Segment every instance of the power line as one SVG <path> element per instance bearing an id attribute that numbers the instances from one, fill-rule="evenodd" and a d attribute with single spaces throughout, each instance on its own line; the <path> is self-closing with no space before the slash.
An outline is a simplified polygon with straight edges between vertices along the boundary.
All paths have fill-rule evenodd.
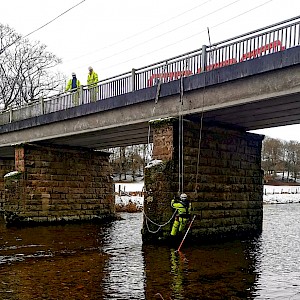
<path id="1" fill-rule="evenodd" d="M 27 37 L 32 34 L 36 32 L 50 24 L 62 16 L 76 7 L 80 5 L 87 0 L 84 0 L 82 1 L 70 8 L 65 11 L 56 17 L 40 27 L 29 33 L 24 36 L 23 38 Z"/>
<path id="2" fill-rule="evenodd" d="M 263 6 L 270 2 L 274 1 L 273 0 L 269 0 L 257 6 L 242 13 L 231 18 L 226 20 L 226 21 L 219 23 L 217 25 L 210 27 L 213 28 L 217 27 L 219 26 L 230 21 L 239 17 L 254 10 Z"/>
<path id="3" fill-rule="evenodd" d="M 150 54 L 152 54 L 161 50 L 175 45 L 194 37 L 207 31 L 207 29 L 205 29 L 201 31 L 186 38 L 185 38 L 173 43 L 152 51 L 137 57 L 119 63 L 102 69 L 103 70 L 109 69 L 116 66 L 144 57 Z M 231 21 L 256 9 L 261 7 L 273 1 L 274 0 L 269 0 L 255 7 L 235 16 L 217 24 L 217 25 L 212 26 L 209 28 L 215 28 L 226 23 Z"/>
<path id="4" fill-rule="evenodd" d="M 16 43 L 20 40 L 29 36 L 43 28 L 50 24 L 65 14 L 81 4 L 87 0 L 84 0 L 82 1 L 68 9 L 56 17 L 40 27 L 29 33 L 24 36 L 21 36 L 19 37 L 14 41 L 8 45 L 7 45 L 2 49 L 0 49 L 0 55 L 10 47 Z"/>
<path id="5" fill-rule="evenodd" d="M 96 61 L 93 61 L 92 64 L 102 61 L 106 60 L 119 55 L 123 53 L 133 49 L 139 46 L 143 45 L 152 41 L 168 34 L 182 28 L 208 16 L 209 16 L 226 8 L 242 0 L 236 0 L 232 2 L 218 9 L 217 9 L 210 13 L 204 15 L 200 17 L 182 25 L 175 28 L 159 35 L 145 41 L 141 43 L 137 44 L 133 46 L 117 52 L 109 56 L 108 56 Z M 159 48 L 162 49 L 164 48 Z"/>
<path id="6" fill-rule="evenodd" d="M 111 47 L 133 38 L 151 30 L 181 16 L 202 6 L 209 2 L 214 1 L 212 0 L 207 0 L 207 1 L 185 11 L 177 15 L 166 20 L 148 28 L 144 30 L 134 34 L 119 41 L 113 43 L 106 46 L 93 51 L 82 55 L 71 59 L 66 61 L 69 62 L 97 52 Z"/>

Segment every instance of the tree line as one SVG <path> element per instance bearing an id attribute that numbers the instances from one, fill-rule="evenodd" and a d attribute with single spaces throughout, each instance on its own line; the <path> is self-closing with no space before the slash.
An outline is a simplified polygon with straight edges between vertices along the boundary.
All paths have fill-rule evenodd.
<path id="1" fill-rule="evenodd" d="M 265 137 L 262 146 L 261 161 L 261 165 L 267 178 L 272 178 L 276 177 L 278 173 L 282 174 L 282 181 L 296 181 L 300 174 L 300 143 L 296 141 L 285 141 L 268 137 Z M 134 181 L 143 177 L 144 173 L 143 171 L 145 167 L 151 159 L 152 151 L 152 144 L 147 145 L 137 145 L 107 149 L 107 151 L 111 153 L 110 160 L 114 180 L 132 180 Z"/>
<path id="2" fill-rule="evenodd" d="M 266 137 L 263 142 L 262 149 L 262 159 L 261 164 L 266 176 L 270 177 L 274 177 L 278 173 L 282 173 L 282 180 L 289 181 L 296 181 L 299 175 L 300 171 L 300 143 L 296 141 L 285 141 L 268 137 Z"/>
<path id="3" fill-rule="evenodd" d="M 114 180 L 118 180 L 120 181 L 125 180 L 134 181 L 138 180 L 142 180 L 144 175 L 144 168 L 148 163 L 151 159 L 152 153 L 152 143 L 150 144 L 144 144 L 121 147 L 106 149 L 110 154 L 110 163 Z"/>

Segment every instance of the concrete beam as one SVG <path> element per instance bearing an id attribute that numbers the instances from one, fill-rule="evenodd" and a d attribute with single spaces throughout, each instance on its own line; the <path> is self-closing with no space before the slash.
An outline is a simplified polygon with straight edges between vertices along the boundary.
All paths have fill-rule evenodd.
<path id="1" fill-rule="evenodd" d="M 32 119 L 5 125 L 0 128 L 1 138 L 1 147 L 8 147 L 14 144 L 43 141 L 60 144 L 103 149 L 128 144 L 148 143 L 148 120 L 162 118 L 183 114 L 192 118 L 198 118 L 204 112 L 204 120 L 225 123 L 249 130 L 300 122 L 293 113 L 300 111 L 300 67 L 299 47 L 265 56 L 249 61 L 184 78 L 184 90 L 183 103 L 179 102 L 180 80 L 161 85 L 161 98 L 155 103 L 155 87 L 77 107 Z M 265 113 L 260 112 L 262 107 Z"/>

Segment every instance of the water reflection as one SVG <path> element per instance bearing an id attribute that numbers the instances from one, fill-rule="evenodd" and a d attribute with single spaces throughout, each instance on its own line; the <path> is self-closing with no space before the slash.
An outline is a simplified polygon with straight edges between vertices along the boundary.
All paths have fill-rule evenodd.
<path id="1" fill-rule="evenodd" d="M 171 268 L 172 282 L 171 286 L 172 292 L 176 299 L 184 299 L 183 293 L 184 289 L 184 283 L 186 275 L 185 273 L 187 273 L 188 262 L 185 256 L 182 252 L 177 252 L 177 250 L 173 249 L 170 250 Z"/>
<path id="2" fill-rule="evenodd" d="M 256 279 L 256 275 L 253 268 L 254 262 L 248 255 L 247 246 L 249 244 L 237 241 L 230 243 L 222 244 L 222 245 L 191 247 L 183 249 L 181 253 L 176 253 L 174 249 L 170 249 L 167 247 L 161 247 L 157 249 L 151 246 L 144 247 L 146 267 L 146 276 L 147 280 L 146 289 L 146 299 L 152 299 L 153 295 L 160 293 L 166 299 L 251 299 L 252 288 Z M 157 262 L 158 258 L 156 253 L 159 253 L 159 265 Z"/>
<path id="3" fill-rule="evenodd" d="M 259 263 L 256 267 L 259 275 L 257 282 L 255 284 L 255 291 L 254 293 L 255 299 L 264 300 L 262 299 L 293 300 L 300 299 L 300 278 L 299 263 L 300 255 L 299 251 L 300 247 L 300 226 L 299 222 L 300 216 L 300 203 L 294 203 L 296 204 L 270 205 L 264 205 L 264 214 L 263 231 L 261 237 L 256 243 L 260 245 L 259 250 L 255 249 L 255 254 L 258 258 Z"/>
<path id="4" fill-rule="evenodd" d="M 123 219 L 113 224 L 106 232 L 103 247 L 103 251 L 109 254 L 109 258 L 106 262 L 104 269 L 105 276 L 103 281 L 103 285 L 105 293 L 104 299 L 145 299 L 144 290 L 145 277 L 144 272 L 144 262 L 142 254 L 142 240 L 140 232 L 142 221 L 142 213 L 136 214 L 121 214 Z"/>
<path id="5" fill-rule="evenodd" d="M 122 214 L 123 219 L 106 225 L 87 224 L 28 228 L 21 229 L 0 227 L 0 299 L 14 300 L 51 299 L 161 299 L 169 300 L 194 299 L 234 299 L 274 299 L 291 300 L 300 299 L 300 273 L 298 265 L 300 256 L 299 252 L 300 228 L 298 221 L 300 217 L 300 204 L 268 205 L 264 207 L 264 217 L 263 232 L 260 237 L 246 241 L 236 241 L 211 245 L 183 246 L 181 254 L 167 246 L 142 245 L 141 233 L 142 221 L 142 213 L 132 214 Z"/>

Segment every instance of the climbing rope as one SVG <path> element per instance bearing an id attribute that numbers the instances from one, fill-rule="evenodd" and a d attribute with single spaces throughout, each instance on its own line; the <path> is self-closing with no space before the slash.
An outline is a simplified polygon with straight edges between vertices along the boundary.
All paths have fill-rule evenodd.
<path id="1" fill-rule="evenodd" d="M 162 81 L 163 74 L 165 73 L 167 65 L 167 61 L 163 68 L 163 72 L 161 73 L 160 74 L 158 83 L 157 87 L 155 100 L 155 104 L 157 104 L 159 98 L 160 92 Z"/>
<path id="2" fill-rule="evenodd" d="M 200 156 L 201 149 L 202 135 L 203 125 L 204 107 L 204 99 L 205 89 L 206 71 L 204 74 L 204 86 L 202 98 L 202 105 L 200 121 L 199 134 L 198 152 L 197 159 L 196 176 L 195 189 L 195 193 L 197 193 L 198 179 L 199 170 Z"/>
<path id="3" fill-rule="evenodd" d="M 184 121 L 183 116 L 182 109 L 183 111 L 183 103 L 184 83 L 184 74 L 188 67 L 188 58 L 186 58 L 184 63 L 184 67 L 180 78 L 180 99 L 179 97 L 180 102 L 178 115 L 179 123 L 179 157 L 178 162 L 179 160 L 178 175 L 178 193 L 180 194 L 183 192 L 184 188 L 184 154 L 183 149 L 184 149 L 183 122 Z"/>
<path id="4" fill-rule="evenodd" d="M 148 124 L 149 122 L 148 129 L 147 144 L 147 151 L 149 151 L 150 143 L 150 138 L 151 128 L 151 124 L 149 120 Z M 153 147 L 151 147 L 151 150 L 149 154 L 151 154 L 151 158 L 152 157 Z"/>
<path id="5" fill-rule="evenodd" d="M 181 152 L 182 150 L 181 143 L 181 139 L 183 135 L 181 131 L 182 131 L 182 125 L 181 127 L 182 121 L 182 117 L 179 111 L 179 139 L 178 144 L 179 142 L 179 150 L 178 165 L 179 163 L 178 170 L 178 191 L 179 195 L 181 193 L 183 189 L 182 188 L 182 169 L 181 162 L 182 164 L 181 157 L 183 156 Z"/>
<path id="6" fill-rule="evenodd" d="M 205 64 L 203 67 L 204 75 L 204 82 L 202 98 L 202 104 L 200 120 L 199 135 L 198 153 L 197 158 L 196 176 L 195 187 L 195 194 L 197 194 L 198 178 L 199 171 L 200 155 L 201 149 L 202 135 L 203 125 L 204 109 L 204 105 L 206 86 L 206 73 L 205 66 L 206 68 Z M 210 46 L 211 46 L 211 42 L 209 28 L 207 27 L 208 34 Z M 210 55 L 212 54 L 210 51 Z M 212 61 L 212 57 L 211 55 L 211 59 Z M 203 53 L 202 54 L 203 56 Z"/>
<path id="7" fill-rule="evenodd" d="M 178 184 L 180 193 L 183 192 L 184 179 L 183 175 L 184 169 L 183 140 L 183 116 L 182 112 L 183 108 L 183 103 L 184 83 L 183 78 L 188 65 L 186 58 L 184 68 L 181 74 L 180 79 L 180 102 L 178 115 L 179 123 L 179 165 L 178 172 L 179 172 L 178 176 L 179 180 Z M 162 227 L 163 227 L 169 224 L 175 216 L 177 212 L 176 209 L 170 219 L 166 222 L 162 224 L 158 224 L 152 220 L 148 216 L 143 209 L 143 213 L 145 220 L 145 224 L 147 229 L 150 233 L 154 234 L 160 231 Z M 157 87 L 155 102 L 157 104 L 160 92 L 160 89 L 162 81 L 162 73 L 160 76 L 159 81 Z M 147 140 L 149 146 L 150 142 L 151 124 L 149 121 L 148 134 Z M 150 223 L 158 227 L 156 230 L 151 230 L 149 226 L 149 222 Z M 164 65 L 163 72 L 165 72 L 167 65 Z M 152 114 L 154 114 L 155 109 L 155 105 L 154 106 Z"/>

